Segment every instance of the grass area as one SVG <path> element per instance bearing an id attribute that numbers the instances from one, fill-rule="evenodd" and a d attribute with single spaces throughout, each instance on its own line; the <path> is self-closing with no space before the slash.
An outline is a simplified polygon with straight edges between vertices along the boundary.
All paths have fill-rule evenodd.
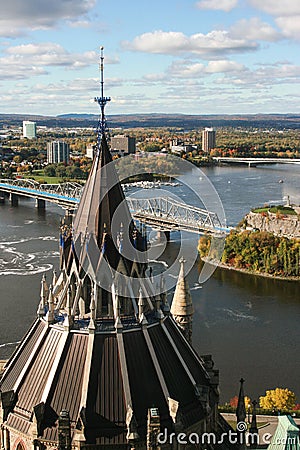
<path id="1" fill-rule="evenodd" d="M 46 183 L 49 184 L 59 184 L 68 181 L 80 183 L 82 184 L 82 180 L 71 179 L 64 179 L 60 177 L 52 176 L 54 177 L 47 176 L 45 175 L 43 170 L 36 170 L 31 173 L 23 173 L 20 177 L 25 178 L 32 179 L 42 184 Z"/>
<path id="2" fill-rule="evenodd" d="M 41 183 L 54 184 L 58 184 L 63 182 L 63 180 L 59 177 L 51 177 L 40 175 L 34 175 L 36 174 L 32 175 L 24 176 L 24 178 L 28 178 L 33 179 L 38 182 Z"/>
<path id="3" fill-rule="evenodd" d="M 279 207 L 274 207 L 270 208 L 270 212 L 275 214 L 277 213 L 287 215 L 297 215 L 296 211 L 293 208 L 289 207 L 281 206 L 277 206 Z"/>
<path id="4" fill-rule="evenodd" d="M 274 214 L 291 215 L 297 215 L 296 211 L 291 207 L 279 205 L 279 206 L 268 207 L 258 208 L 252 209 L 252 212 L 257 213 L 265 213 L 269 212 Z"/>
<path id="5" fill-rule="evenodd" d="M 255 213 L 259 213 L 268 212 L 270 208 L 268 207 L 263 207 L 265 208 L 260 208 L 252 209 L 252 212 Z"/>

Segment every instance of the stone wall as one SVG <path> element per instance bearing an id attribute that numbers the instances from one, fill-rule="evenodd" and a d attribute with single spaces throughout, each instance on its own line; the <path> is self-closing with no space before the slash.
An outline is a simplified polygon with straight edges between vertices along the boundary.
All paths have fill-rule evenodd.
<path id="1" fill-rule="evenodd" d="M 289 238 L 300 238 L 300 221 L 298 215 L 279 215 L 272 213 L 268 212 L 262 213 L 257 213 L 251 212 L 245 216 L 246 227 L 252 229 L 257 229 L 261 231 L 267 231 L 279 236 L 285 236 Z"/>

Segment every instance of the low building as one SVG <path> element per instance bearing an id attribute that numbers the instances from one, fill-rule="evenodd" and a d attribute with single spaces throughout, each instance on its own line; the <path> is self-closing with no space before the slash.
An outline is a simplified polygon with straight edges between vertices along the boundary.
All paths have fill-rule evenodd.
<path id="1" fill-rule="evenodd" d="M 197 149 L 198 148 L 189 144 L 185 144 L 177 139 L 173 139 L 173 140 L 169 142 L 169 148 L 171 152 L 171 153 L 179 155 L 190 152 Z"/>
<path id="2" fill-rule="evenodd" d="M 95 145 L 91 144 L 89 144 L 88 146 L 87 144 L 86 151 L 86 157 L 92 159 L 94 158 L 95 154 L 95 147 L 96 149 Z"/>
<path id="3" fill-rule="evenodd" d="M 111 139 L 111 148 L 112 154 L 120 153 L 121 157 L 122 156 L 129 154 L 135 154 L 136 152 L 136 141 L 135 137 L 133 137 L 122 135 L 116 135 L 118 136 L 113 136 Z"/>
<path id="4" fill-rule="evenodd" d="M 171 153 L 175 154 L 179 154 L 179 155 L 183 153 L 187 153 L 192 151 L 196 149 L 196 148 L 190 145 L 172 145 L 171 148 Z"/>

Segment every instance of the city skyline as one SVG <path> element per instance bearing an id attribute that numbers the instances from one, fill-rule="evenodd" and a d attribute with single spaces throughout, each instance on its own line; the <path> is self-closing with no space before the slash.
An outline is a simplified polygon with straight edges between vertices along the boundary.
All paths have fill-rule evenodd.
<path id="1" fill-rule="evenodd" d="M 267 0 L 262 3 L 257 0 L 192 0 L 137 2 L 123 3 L 119 0 L 108 2 L 93 0 L 63 2 L 56 0 L 49 4 L 43 1 L 37 6 L 33 0 L 12 0 L 3 6 L 0 30 L 0 89 L 1 113 L 14 113 L 55 115 L 67 113 L 84 113 L 97 114 L 99 108 L 91 102 L 99 89 L 98 66 L 100 45 L 105 46 L 105 67 L 106 93 L 113 98 L 107 114 L 135 113 L 237 114 L 266 113 L 299 113 L 299 96 L 298 91 L 300 68 L 298 49 L 300 34 L 300 4 L 294 0 L 280 4 L 275 0 Z"/>

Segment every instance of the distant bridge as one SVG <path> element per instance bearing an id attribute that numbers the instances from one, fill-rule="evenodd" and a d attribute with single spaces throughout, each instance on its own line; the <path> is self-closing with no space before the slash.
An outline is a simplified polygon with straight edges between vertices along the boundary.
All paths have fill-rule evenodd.
<path id="1" fill-rule="evenodd" d="M 254 167 L 258 165 L 281 164 L 300 164 L 300 159 L 284 158 L 254 158 L 232 157 L 220 157 L 216 156 L 218 157 L 213 157 L 213 160 L 219 163 L 234 164 L 245 164 L 249 166 L 250 167 Z"/>
<path id="2" fill-rule="evenodd" d="M 77 183 L 47 184 L 40 184 L 34 180 L 28 179 L 0 179 L 0 192 L 9 193 L 11 202 L 14 205 L 18 203 L 18 196 L 22 196 L 34 198 L 36 199 L 36 205 L 40 208 L 45 208 L 45 200 L 59 205 L 66 209 L 74 209 L 79 202 L 82 190 L 83 189 L 81 185 Z"/>
<path id="3" fill-rule="evenodd" d="M 222 226 L 216 213 L 182 203 L 166 197 L 160 197 L 141 199 L 137 198 L 127 197 L 128 205 L 134 219 L 144 223 L 156 229 L 167 232 L 179 230 L 183 230 L 195 233 L 207 232 L 213 234 L 223 234 L 229 231 Z M 36 199 L 36 206 L 39 208 L 45 208 L 45 202 L 48 201 L 56 204 L 68 210 L 75 210 L 79 203 L 83 187 L 77 183 L 47 184 L 40 184 L 34 180 L 24 179 L 2 179 L 0 182 L 0 192 L 8 194 L 12 205 L 17 205 L 19 196 L 31 197 Z"/>

